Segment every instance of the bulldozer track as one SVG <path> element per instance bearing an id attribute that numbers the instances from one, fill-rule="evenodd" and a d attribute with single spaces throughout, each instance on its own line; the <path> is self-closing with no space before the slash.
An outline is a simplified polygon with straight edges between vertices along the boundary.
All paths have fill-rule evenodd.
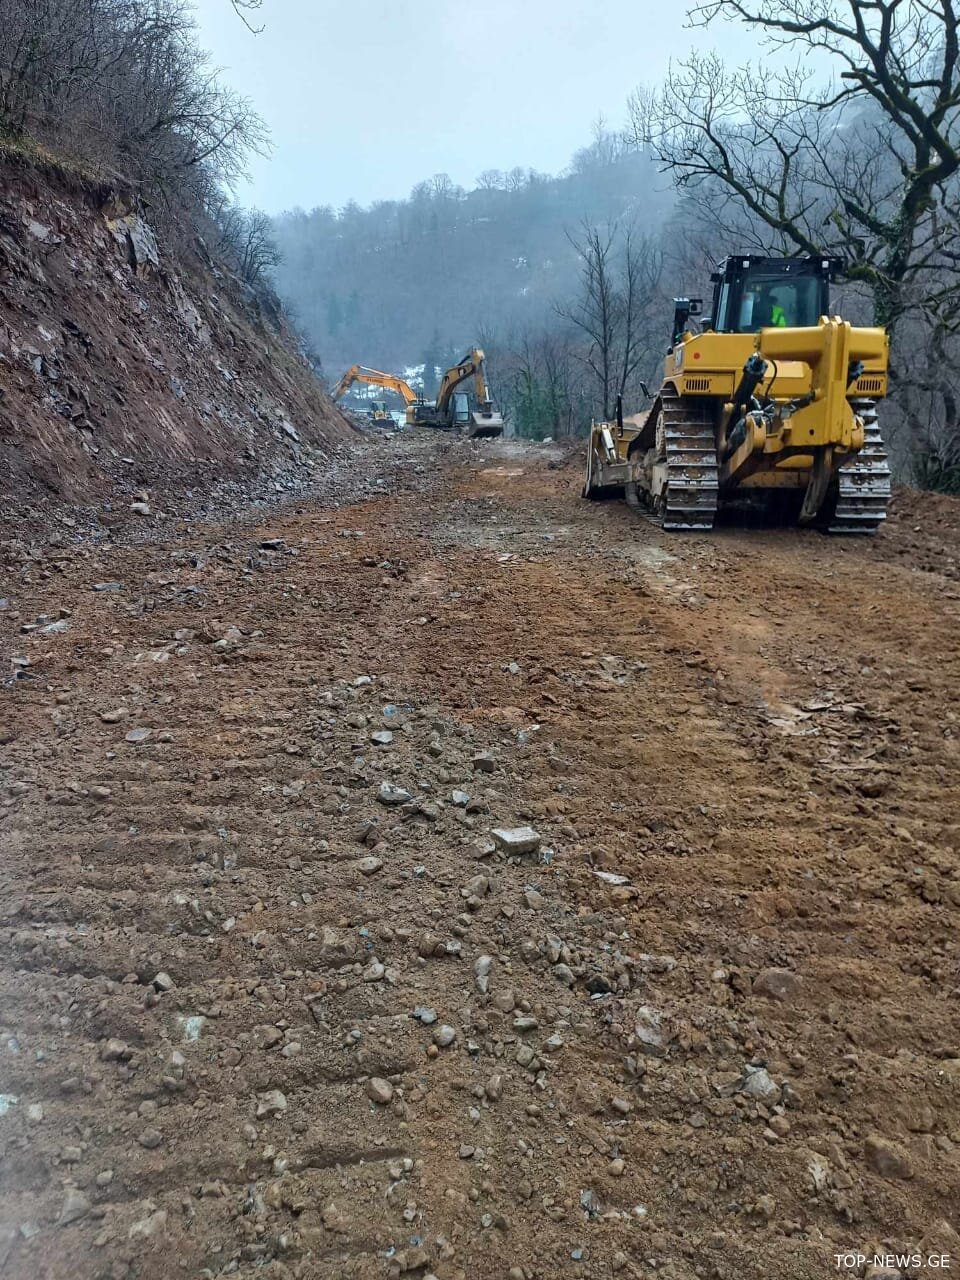
<path id="1" fill-rule="evenodd" d="M 718 504 L 719 482 L 717 455 L 713 426 L 709 419 L 706 406 L 681 397 L 668 385 L 661 393 L 668 479 L 665 504 L 658 514 L 658 521 L 664 529 L 683 530 L 712 530 Z"/>
<path id="2" fill-rule="evenodd" d="M 873 400 L 852 401 L 855 412 L 864 419 L 865 444 L 858 454 L 838 469 L 839 490 L 836 503 L 828 528 L 830 533 L 873 534 L 886 518 L 891 492 L 890 471 L 887 452 L 879 432 L 876 404 Z"/>

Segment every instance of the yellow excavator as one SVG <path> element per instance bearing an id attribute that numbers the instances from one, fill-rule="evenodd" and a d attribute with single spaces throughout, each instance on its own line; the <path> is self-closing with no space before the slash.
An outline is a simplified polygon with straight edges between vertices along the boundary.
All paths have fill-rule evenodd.
<path id="1" fill-rule="evenodd" d="M 434 420 L 430 425 L 446 428 L 462 426 L 469 438 L 501 436 L 504 428 L 503 418 L 495 408 L 489 393 L 486 377 L 484 351 L 473 348 L 455 365 L 445 371 L 434 408 Z M 471 409 L 466 395 L 457 393 L 457 388 L 472 377 L 474 382 L 475 408 Z"/>
<path id="2" fill-rule="evenodd" d="M 661 386 L 648 410 L 625 419 L 618 401 L 616 421 L 592 424 L 583 493 L 589 499 L 620 495 L 633 505 L 642 505 L 666 529 L 711 529 L 719 506 L 750 500 L 770 501 L 792 494 L 799 524 L 819 525 L 834 533 L 873 533 L 885 519 L 890 495 L 890 471 L 877 424 L 876 401 L 886 396 L 888 381 L 888 337 L 882 328 L 855 327 L 830 313 L 829 285 L 842 268 L 840 260 L 813 257 L 782 259 L 745 255 L 725 258 L 710 279 L 715 286 L 711 315 L 703 317 L 700 299 L 676 299 L 672 342 L 665 361 Z"/>
<path id="3" fill-rule="evenodd" d="M 422 400 L 406 381 L 397 376 L 354 363 L 343 375 L 332 392 L 334 401 L 339 400 L 356 381 L 379 386 L 396 392 L 404 400 L 406 424 L 411 426 L 416 419 L 416 407 L 423 404 Z M 370 406 L 370 417 L 374 423 L 394 423 L 385 401 L 371 401 Z"/>

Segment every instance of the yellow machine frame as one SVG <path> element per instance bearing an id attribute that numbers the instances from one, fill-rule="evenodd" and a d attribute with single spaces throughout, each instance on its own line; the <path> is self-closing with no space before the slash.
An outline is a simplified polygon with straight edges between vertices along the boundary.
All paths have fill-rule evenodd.
<path id="1" fill-rule="evenodd" d="M 662 387 L 650 411 L 616 423 L 596 423 L 591 431 L 585 494 L 596 497 L 622 489 L 628 500 L 648 499 L 668 528 L 709 528 L 713 521 L 708 504 L 737 490 L 805 488 L 800 522 L 811 522 L 825 511 L 829 494 L 840 483 L 845 518 L 830 526 L 839 532 L 870 531 L 884 518 L 890 476 L 876 429 L 872 403 L 888 393 L 888 336 L 882 328 L 855 327 L 836 316 L 822 316 L 815 327 L 765 327 L 754 333 L 682 332 L 664 361 Z M 875 460 L 858 467 L 857 457 L 864 448 Z M 677 510 L 669 511 L 668 491 Z"/>

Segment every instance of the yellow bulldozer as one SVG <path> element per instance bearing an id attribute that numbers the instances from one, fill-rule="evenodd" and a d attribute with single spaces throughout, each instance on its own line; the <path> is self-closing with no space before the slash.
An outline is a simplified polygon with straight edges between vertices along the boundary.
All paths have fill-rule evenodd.
<path id="1" fill-rule="evenodd" d="M 792 495 L 798 523 L 822 526 L 834 533 L 872 533 L 883 523 L 890 495 L 890 471 L 877 424 L 876 402 L 887 393 L 888 339 L 882 328 L 855 327 L 830 313 L 830 285 L 842 266 L 839 260 L 813 257 L 782 259 L 746 255 L 724 258 L 711 278 L 714 288 L 712 312 L 704 317 L 700 299 L 676 299 L 672 342 L 664 364 L 662 384 L 648 410 L 625 419 L 619 401 L 616 421 L 592 424 L 583 493 L 588 499 L 619 495 L 644 508 L 668 530 L 711 529 L 719 506 L 748 500 L 769 503 Z"/>

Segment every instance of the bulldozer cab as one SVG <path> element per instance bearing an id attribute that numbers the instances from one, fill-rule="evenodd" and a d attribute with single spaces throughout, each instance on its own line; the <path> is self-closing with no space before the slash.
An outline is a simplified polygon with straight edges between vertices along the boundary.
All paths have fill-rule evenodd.
<path id="1" fill-rule="evenodd" d="M 745 255 L 725 258 L 710 279 L 715 286 L 710 327 L 717 333 L 750 333 L 771 327 L 805 327 L 818 325 L 820 315 L 829 315 L 829 284 L 839 271 L 840 263 L 837 259 L 816 258 L 779 259 Z"/>

